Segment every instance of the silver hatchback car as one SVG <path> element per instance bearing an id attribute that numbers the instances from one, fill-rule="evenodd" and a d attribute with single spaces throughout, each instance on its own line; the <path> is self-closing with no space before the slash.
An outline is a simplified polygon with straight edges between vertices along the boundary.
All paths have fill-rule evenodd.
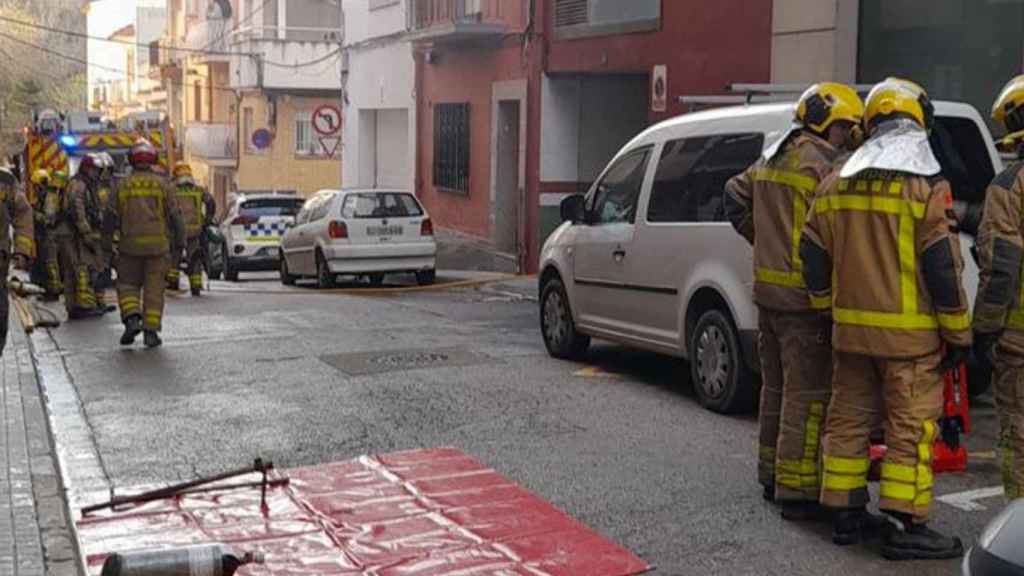
<path id="1" fill-rule="evenodd" d="M 651 127 L 627 144 L 613 159 L 586 195 L 568 196 L 562 203 L 563 224 L 547 239 L 541 253 L 539 284 L 541 327 L 547 350 L 558 359 L 582 357 L 593 336 L 690 360 L 690 376 L 699 401 L 709 409 L 721 412 L 745 411 L 755 404 L 758 390 L 757 311 L 752 299 L 752 250 L 725 219 L 723 208 L 724 183 L 753 163 L 791 124 L 794 104 L 769 104 L 726 108 L 680 116 Z M 933 146 L 953 187 L 964 234 L 974 233 L 988 183 L 1003 166 L 984 121 L 973 107 L 963 104 L 937 101 Z M 965 287 L 972 301 L 977 288 L 977 267 L 966 253 Z M 973 393 L 988 387 L 988 375 L 971 375 Z M 962 242 L 965 252 L 974 244 L 969 237 Z"/>

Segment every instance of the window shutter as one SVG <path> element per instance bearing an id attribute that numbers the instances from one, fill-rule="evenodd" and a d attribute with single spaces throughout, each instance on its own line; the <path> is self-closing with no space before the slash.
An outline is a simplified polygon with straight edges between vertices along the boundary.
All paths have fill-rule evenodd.
<path id="1" fill-rule="evenodd" d="M 566 27 L 571 26 L 584 25 L 589 22 L 589 0 L 555 0 L 555 27 Z"/>

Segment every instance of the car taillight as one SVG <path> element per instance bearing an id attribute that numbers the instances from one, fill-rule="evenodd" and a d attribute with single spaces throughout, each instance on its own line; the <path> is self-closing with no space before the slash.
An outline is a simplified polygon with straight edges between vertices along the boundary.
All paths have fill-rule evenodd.
<path id="1" fill-rule="evenodd" d="M 258 218 L 253 216 L 247 215 L 241 215 L 234 218 L 231 222 L 231 226 L 242 226 L 246 225 L 257 224 Z"/>
<path id="2" fill-rule="evenodd" d="M 328 232 L 330 239 L 348 239 L 348 232 L 346 224 L 344 222 L 336 221 L 331 221 L 329 224 Z"/>
<path id="3" fill-rule="evenodd" d="M 428 217 L 422 221 L 421 228 L 421 236 L 434 236 L 434 231 L 432 222 Z"/>

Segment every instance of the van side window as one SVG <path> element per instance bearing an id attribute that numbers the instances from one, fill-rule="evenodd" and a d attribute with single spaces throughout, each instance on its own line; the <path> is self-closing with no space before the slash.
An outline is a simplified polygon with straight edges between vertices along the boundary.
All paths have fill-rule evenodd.
<path id="1" fill-rule="evenodd" d="M 657 169 L 647 209 L 647 221 L 655 223 L 698 222 L 725 222 L 723 203 L 724 187 L 729 179 L 745 170 L 757 160 L 761 153 L 764 139 L 763 134 L 739 134 L 692 138 L 666 142 Z"/>
<path id="2" fill-rule="evenodd" d="M 983 136 L 979 127 L 975 122 L 967 118 L 938 116 L 930 137 L 932 148 L 943 169 L 942 175 L 950 182 L 954 199 L 970 203 L 983 203 L 987 187 L 995 176 L 991 158 Z"/>
<path id="3" fill-rule="evenodd" d="M 590 210 L 592 217 L 591 224 L 634 223 L 638 204 L 650 153 L 650 148 L 631 152 L 618 160 L 607 172 L 602 180 L 598 183 L 592 199 Z"/>

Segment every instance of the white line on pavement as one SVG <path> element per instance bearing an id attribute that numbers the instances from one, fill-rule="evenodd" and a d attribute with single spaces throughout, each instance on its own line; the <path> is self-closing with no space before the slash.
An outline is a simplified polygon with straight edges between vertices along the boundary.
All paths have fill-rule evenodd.
<path id="1" fill-rule="evenodd" d="M 970 512 L 975 511 L 982 511 L 988 509 L 984 506 L 976 501 L 1001 496 L 1005 493 L 1002 486 L 990 487 L 960 492 L 939 496 L 937 500 L 961 510 Z"/>

